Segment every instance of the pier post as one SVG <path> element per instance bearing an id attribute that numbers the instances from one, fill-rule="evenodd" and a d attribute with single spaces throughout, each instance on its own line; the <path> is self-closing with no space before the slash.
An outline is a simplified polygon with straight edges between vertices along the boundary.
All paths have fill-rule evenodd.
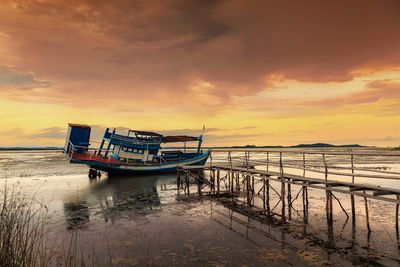
<path id="1" fill-rule="evenodd" d="M 288 181 L 287 186 L 288 191 L 287 194 L 288 208 L 288 212 L 289 220 L 291 220 L 291 210 L 292 206 L 291 199 L 292 201 L 291 190 L 291 183 L 290 185 L 291 180 L 289 179 L 286 180 Z"/>
<path id="2" fill-rule="evenodd" d="M 248 206 L 251 206 L 250 191 L 250 175 L 247 174 L 246 177 L 246 186 L 247 202 Z"/>
<path id="3" fill-rule="evenodd" d="M 240 193 L 241 188 L 240 179 L 240 173 L 238 170 L 236 174 L 237 182 L 237 186 L 236 184 L 237 187 L 237 189 Z"/>
<path id="4" fill-rule="evenodd" d="M 351 194 L 351 201 L 352 217 L 352 221 L 354 225 L 355 222 L 355 217 L 356 219 L 355 212 L 355 200 L 354 195 Z M 352 178 L 352 183 L 354 183 L 354 157 L 352 153 L 351 158 L 351 170 L 353 175 Z"/>
<path id="5" fill-rule="evenodd" d="M 228 180 L 228 188 L 227 188 L 229 193 L 230 193 L 231 183 L 231 176 L 229 171 L 228 170 L 226 176 Z"/>
<path id="6" fill-rule="evenodd" d="M 262 188 L 263 192 L 263 209 L 265 215 L 266 212 L 266 187 L 265 189 L 266 184 L 266 180 L 264 176 L 261 176 L 263 180 L 263 190 Z"/>
<path id="7" fill-rule="evenodd" d="M 283 170 L 282 156 L 282 152 L 280 152 L 280 170 L 281 188 L 281 197 L 282 207 L 282 211 L 281 216 L 282 214 L 282 221 L 284 222 L 286 221 L 285 210 L 285 184 Z"/>
<path id="8" fill-rule="evenodd" d="M 325 171 L 325 181 L 326 199 L 326 206 L 327 220 L 330 222 L 332 222 L 333 218 L 332 203 L 332 191 L 331 191 L 329 186 L 328 185 L 328 168 L 325 157 L 325 154 L 322 154 Z"/>
<path id="9" fill-rule="evenodd" d="M 210 173 L 211 177 L 210 176 L 211 184 L 211 189 L 214 195 L 215 193 L 215 171 L 214 169 L 210 169 Z"/>
<path id="10" fill-rule="evenodd" d="M 181 171 L 178 167 L 177 174 L 177 190 L 179 194 L 180 186 L 180 182 L 181 184 L 180 177 Z"/>
<path id="11" fill-rule="evenodd" d="M 196 179 L 197 185 L 198 195 L 200 196 L 202 195 L 201 188 L 201 180 L 202 182 L 201 175 L 202 171 L 200 171 L 199 170 L 198 175 Z"/>
<path id="12" fill-rule="evenodd" d="M 395 221 L 396 235 L 398 238 L 399 234 L 399 223 L 398 218 L 399 220 L 398 216 L 399 218 L 399 203 L 396 203 Z M 398 201 L 400 200 L 400 196 L 398 195 L 396 195 L 396 197 Z"/>
<path id="13" fill-rule="evenodd" d="M 218 167 L 217 172 L 217 194 L 219 197 L 220 193 L 220 170 Z"/>
<path id="14" fill-rule="evenodd" d="M 251 187 L 252 197 L 252 203 L 254 206 L 255 196 L 255 189 L 254 184 L 255 186 L 255 179 L 253 174 L 252 176 L 252 183 Z"/>
<path id="15" fill-rule="evenodd" d="M 366 220 L 368 232 L 369 234 L 371 231 L 369 220 L 369 215 L 368 206 L 367 199 L 365 195 L 367 194 L 365 193 L 367 192 L 363 191 L 364 195 L 365 208 L 366 216 Z"/>
<path id="16" fill-rule="evenodd" d="M 302 194 L 303 210 L 303 215 L 304 223 L 307 223 L 308 209 L 307 203 L 306 201 L 307 193 L 306 189 L 307 191 L 307 186 L 305 185 L 306 183 L 307 182 L 303 181 Z"/>
<path id="17" fill-rule="evenodd" d="M 190 190 L 189 188 L 190 184 L 189 181 L 190 177 L 190 173 L 189 169 L 186 173 L 186 180 L 187 194 L 188 195 L 190 194 Z"/>
<path id="18" fill-rule="evenodd" d="M 266 203 L 267 207 L 267 211 L 269 215 L 270 212 L 270 201 L 269 186 L 269 182 L 270 182 L 268 178 L 266 181 L 266 195 L 267 201 Z"/>
<path id="19" fill-rule="evenodd" d="M 234 191 L 234 188 L 235 174 L 233 170 L 231 172 L 231 182 L 232 180 L 231 188 L 231 192 L 233 195 Z"/>
<path id="20" fill-rule="evenodd" d="M 303 185 L 302 189 L 303 189 L 302 193 L 303 207 L 303 211 L 304 223 L 307 223 L 308 219 L 308 189 L 306 181 L 303 181 Z M 306 171 L 306 157 L 304 152 L 302 153 L 303 159 L 303 176 L 305 179 Z"/>

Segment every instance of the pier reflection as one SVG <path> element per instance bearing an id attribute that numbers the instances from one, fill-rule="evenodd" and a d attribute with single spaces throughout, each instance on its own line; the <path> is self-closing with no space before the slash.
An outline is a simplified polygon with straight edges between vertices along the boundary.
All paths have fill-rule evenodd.
<path id="1" fill-rule="evenodd" d="M 356 229 L 355 225 L 352 226 L 351 240 L 348 240 L 345 233 L 345 229 L 349 222 L 347 219 L 341 227 L 334 227 L 332 223 L 328 223 L 326 230 L 316 229 L 308 224 L 307 221 L 293 221 L 283 223 L 272 216 L 268 216 L 264 218 L 254 217 L 248 214 L 239 207 L 227 202 L 220 204 L 212 204 L 211 209 L 211 218 L 216 222 L 224 226 L 233 232 L 259 247 L 280 247 L 280 252 L 284 254 L 310 255 L 309 260 L 321 263 L 321 261 L 333 262 L 337 259 L 345 260 L 348 264 L 357 265 L 381 265 L 384 254 L 377 248 L 371 248 L 371 232 L 367 232 L 366 243 L 357 239 Z M 384 262 L 387 263 L 399 263 L 398 259 L 387 257 Z M 312 258 L 316 256 L 317 254 L 319 258 Z M 325 253 L 320 253 L 322 249 Z"/>
<path id="2" fill-rule="evenodd" d="M 159 191 L 166 190 L 167 184 L 175 185 L 175 175 L 146 175 L 144 176 L 119 176 L 107 177 L 97 180 L 90 180 L 90 186 L 84 190 L 82 190 L 73 195 L 64 199 L 64 213 L 67 226 L 69 230 L 85 227 L 91 216 L 102 217 L 106 222 L 124 218 L 133 219 L 138 216 L 149 214 L 161 210 L 161 204 Z"/>

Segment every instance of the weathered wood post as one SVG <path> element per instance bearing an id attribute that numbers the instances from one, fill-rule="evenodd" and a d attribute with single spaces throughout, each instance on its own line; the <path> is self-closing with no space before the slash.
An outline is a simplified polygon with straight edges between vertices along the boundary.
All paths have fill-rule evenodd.
<path id="1" fill-rule="evenodd" d="M 292 201 L 291 190 L 291 183 L 290 185 L 291 180 L 289 179 L 286 180 L 288 181 L 287 186 L 288 191 L 287 193 L 288 209 L 288 215 L 290 221 L 291 219 L 291 215 L 292 203 L 291 199 Z"/>
<path id="2" fill-rule="evenodd" d="M 285 185 L 283 169 L 282 156 L 282 152 L 280 152 L 280 170 L 281 188 L 281 194 L 282 210 L 282 214 L 281 212 L 282 217 L 282 221 L 284 222 L 286 221 L 285 210 Z"/>
<path id="3" fill-rule="evenodd" d="M 266 182 L 266 195 L 267 201 L 266 206 L 267 204 L 267 211 L 269 215 L 270 212 L 270 201 L 269 186 L 269 179 L 267 179 Z"/>
<path id="4" fill-rule="evenodd" d="M 399 232 L 399 223 L 398 219 L 399 215 L 399 204 L 397 201 L 396 205 L 395 220 L 395 222 L 396 234 L 398 240 Z M 400 196 L 398 195 L 396 195 L 397 200 L 398 202 L 400 200 Z"/>
<path id="5" fill-rule="evenodd" d="M 227 188 L 229 193 L 230 193 L 231 183 L 231 174 L 230 176 L 231 172 L 229 171 L 228 170 L 226 176 L 228 180 L 228 188 Z"/>
<path id="6" fill-rule="evenodd" d="M 306 181 L 303 181 L 303 190 L 302 194 L 303 200 L 303 210 L 304 222 L 306 223 L 308 219 L 308 189 Z M 304 152 L 302 153 L 303 159 L 303 177 L 305 177 L 306 173 L 306 157 Z"/>
<path id="7" fill-rule="evenodd" d="M 240 192 L 240 173 L 238 170 L 236 173 L 236 190 Z"/>
<path id="8" fill-rule="evenodd" d="M 200 196 L 202 195 L 201 188 L 201 181 L 202 183 L 201 175 L 202 171 L 199 171 L 198 174 L 198 176 L 196 176 L 197 187 L 198 195 Z"/>
<path id="9" fill-rule="evenodd" d="M 186 181 L 187 193 L 189 196 L 190 192 L 190 184 L 189 179 L 190 181 L 190 171 L 189 169 L 186 173 Z"/>
<path id="10" fill-rule="evenodd" d="M 214 195 L 215 195 L 215 171 L 212 167 L 211 170 L 210 175 L 212 175 L 211 180 L 211 187 L 213 188 L 211 188 Z"/>
<path id="11" fill-rule="evenodd" d="M 212 165 L 212 153 L 211 151 L 209 156 L 210 160 L 210 166 L 209 164 L 210 172 L 210 176 L 211 190 L 215 196 L 215 172 Z"/>
<path id="12" fill-rule="evenodd" d="M 233 171 L 232 160 L 231 151 L 229 151 L 228 154 L 229 163 L 230 167 L 230 172 L 228 172 L 229 186 L 229 191 L 232 195 L 233 193 L 233 183 L 234 178 Z"/>
<path id="13" fill-rule="evenodd" d="M 265 215 L 266 209 L 266 189 L 265 191 L 266 187 L 265 189 L 266 184 L 266 180 L 264 176 L 261 176 L 261 177 L 263 180 L 263 190 L 262 188 L 263 192 L 263 209 Z"/>
<path id="14" fill-rule="evenodd" d="M 354 195 L 351 194 L 350 197 L 351 197 L 351 201 L 352 217 L 352 223 L 355 224 L 355 218 L 356 220 L 355 211 L 355 200 Z M 352 153 L 351 155 L 351 163 L 352 179 L 352 183 L 354 183 L 354 177 L 355 179 L 354 172 L 354 157 Z"/>
<path id="15" fill-rule="evenodd" d="M 217 194 L 219 198 L 220 195 L 220 168 L 218 168 L 217 171 Z"/>
<path id="16" fill-rule="evenodd" d="M 325 157 L 325 154 L 322 154 L 325 171 L 325 178 L 326 196 L 326 206 L 327 220 L 330 222 L 332 222 L 333 218 L 332 197 L 332 192 L 328 184 L 328 168 Z"/>
<path id="17" fill-rule="evenodd" d="M 366 220 L 368 232 L 369 234 L 371 231 L 371 230 L 369 222 L 369 216 L 368 205 L 366 196 L 366 192 L 364 190 L 363 192 L 364 196 L 365 208 L 366 216 Z"/>
<path id="18" fill-rule="evenodd" d="M 177 173 L 177 190 L 179 194 L 180 188 L 181 180 L 180 182 L 181 179 L 180 178 L 181 170 L 182 169 L 178 168 Z"/>
<path id="19" fill-rule="evenodd" d="M 231 187 L 231 193 L 233 194 L 234 193 L 234 189 L 235 175 L 234 171 L 232 169 L 231 174 L 231 182 L 232 180 Z"/>
<path id="20" fill-rule="evenodd" d="M 251 191 L 252 195 L 251 196 L 252 203 L 254 206 L 255 196 L 255 178 L 253 174 L 252 176 L 252 180 Z"/>
<path id="21" fill-rule="evenodd" d="M 250 191 L 250 186 L 251 188 L 250 181 L 250 175 L 246 174 L 246 188 L 247 202 L 248 206 L 251 206 Z"/>

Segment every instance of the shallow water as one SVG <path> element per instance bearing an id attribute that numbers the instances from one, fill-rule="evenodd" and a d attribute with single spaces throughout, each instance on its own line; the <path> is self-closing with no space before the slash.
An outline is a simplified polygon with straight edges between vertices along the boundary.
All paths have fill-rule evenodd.
<path id="1" fill-rule="evenodd" d="M 61 152 L 49 151 L 31 151 L 27 152 L 0 152 L 0 187 L 18 185 L 48 207 L 54 228 L 51 233 L 53 239 L 64 240 L 66 249 L 73 242 L 79 253 L 89 262 L 106 265 L 110 262 L 116 265 L 179 265 L 209 266 L 224 265 L 228 266 L 301 265 L 372 265 L 376 264 L 395 265 L 399 263 L 399 246 L 394 227 L 394 204 L 373 200 L 369 200 L 372 233 L 368 235 L 365 224 L 363 198 L 356 198 L 357 215 L 354 227 L 341 210 L 337 202 L 334 203 L 334 228 L 327 227 L 325 210 L 325 192 L 315 189 L 309 189 L 310 203 L 308 221 L 303 222 L 301 201 L 294 201 L 290 223 L 282 225 L 275 221 L 259 222 L 214 199 L 193 197 L 186 198 L 176 192 L 176 174 L 123 177 L 108 177 L 103 172 L 103 178 L 96 180 L 87 179 L 87 166 L 70 165 Z M 399 162 L 394 157 L 390 162 L 377 158 L 370 159 L 360 158 L 355 160 L 358 166 L 368 166 L 399 172 Z M 365 178 L 364 182 L 400 188 L 398 181 L 377 181 Z M 348 165 L 348 157 L 327 157 L 329 164 Z M 349 195 L 336 194 L 348 212 L 350 207 Z M 227 159 L 225 153 L 212 156 L 215 161 Z M 251 159 L 263 160 L 264 155 L 254 153 Z M 271 204 L 276 203 L 279 196 L 271 194 Z M 301 188 L 292 186 L 294 197 Z M 309 161 L 319 161 L 318 156 L 310 156 Z M 278 160 L 277 155 L 271 155 L 271 160 Z M 233 159 L 240 160 L 241 155 L 236 154 Z M 292 154 L 290 160 L 297 160 L 297 156 Z M 334 177 L 338 179 L 349 179 L 349 177 Z M 319 178 L 321 174 L 312 174 Z M 266 166 L 255 166 L 262 169 Z"/>

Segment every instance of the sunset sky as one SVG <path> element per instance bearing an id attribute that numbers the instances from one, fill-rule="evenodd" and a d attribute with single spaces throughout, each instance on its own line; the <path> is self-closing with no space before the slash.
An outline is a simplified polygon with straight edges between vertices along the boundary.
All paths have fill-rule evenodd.
<path id="1" fill-rule="evenodd" d="M 0 0 L 0 146 L 63 146 L 68 122 L 90 124 L 97 136 L 106 127 L 113 127 L 158 131 L 165 134 L 200 134 L 202 127 L 206 124 L 206 145 L 290 145 L 320 142 L 335 144 L 354 144 L 384 146 L 400 146 L 400 0 L 297 1 L 215 0 L 155 0 Z"/>

